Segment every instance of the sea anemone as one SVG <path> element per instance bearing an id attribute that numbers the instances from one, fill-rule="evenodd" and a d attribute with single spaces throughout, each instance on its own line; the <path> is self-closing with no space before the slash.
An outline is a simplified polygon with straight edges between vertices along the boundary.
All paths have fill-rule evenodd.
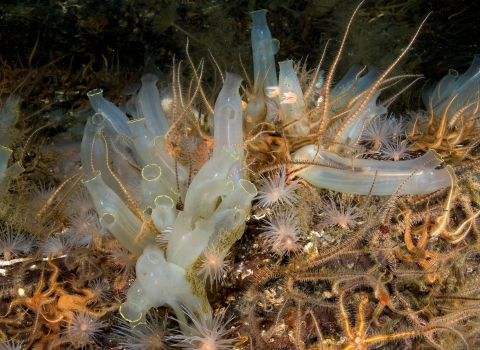
<path id="1" fill-rule="evenodd" d="M 340 198 L 341 197 L 337 197 L 339 204 L 339 208 L 333 198 L 334 197 L 328 197 L 330 202 L 325 201 L 320 204 L 322 210 L 321 217 L 321 224 L 328 226 L 338 226 L 343 229 L 347 229 L 358 225 L 359 224 L 355 219 L 359 217 L 360 215 L 354 213 L 357 206 L 352 206 L 351 199 L 348 200 L 347 208 L 345 209 Z"/>
<path id="2" fill-rule="evenodd" d="M 115 265 L 119 266 L 122 272 L 129 273 L 135 270 L 136 261 L 136 257 L 132 254 L 131 254 L 124 248 L 116 244 L 111 246 L 110 251 L 110 257 L 113 261 Z"/>
<path id="3" fill-rule="evenodd" d="M 376 150 L 380 149 L 381 146 L 384 145 L 392 140 L 395 140 L 400 137 L 403 132 L 404 128 L 403 124 L 402 119 L 397 119 L 392 115 L 388 117 L 384 116 L 380 116 L 371 121 L 366 127 L 362 135 L 362 140 L 372 145 L 372 148 Z"/>
<path id="4" fill-rule="evenodd" d="M 101 225 L 97 215 L 93 214 L 79 212 L 78 214 L 74 214 L 68 217 L 70 224 L 69 228 L 67 232 L 71 235 L 71 239 L 73 244 L 80 246 L 89 247 L 87 248 L 93 247 L 96 243 L 100 242 L 109 235 L 108 231 Z"/>
<path id="5" fill-rule="evenodd" d="M 67 206 L 67 211 L 68 215 L 74 214 L 83 215 L 89 214 L 95 212 L 95 208 L 93 202 L 89 193 L 87 189 L 83 186 L 73 194 L 69 199 Z"/>
<path id="6" fill-rule="evenodd" d="M 85 312 L 79 312 L 75 313 L 67 328 L 65 332 L 67 339 L 72 339 L 72 342 L 79 343 L 98 343 L 96 338 L 101 331 L 101 330 L 105 325 L 104 323 L 99 321 L 98 317 L 92 316 Z"/>
<path id="7" fill-rule="evenodd" d="M 210 246 L 204 250 L 203 254 L 202 263 L 201 267 L 196 275 L 203 275 L 203 280 L 204 286 L 208 278 L 213 292 L 213 284 L 223 280 L 225 272 L 226 267 L 229 265 L 230 261 L 224 259 L 229 254 L 229 250 L 220 251 L 218 247 Z"/>
<path id="8" fill-rule="evenodd" d="M 23 342 L 18 342 L 14 340 L 10 340 L 5 342 L 1 339 L 0 340 L 0 350 L 20 350 L 24 349 Z"/>
<path id="9" fill-rule="evenodd" d="M 7 224 L 4 228 L 0 228 L 0 255 L 3 254 L 4 260 L 8 260 L 12 259 L 12 256 L 17 256 L 21 253 L 27 254 L 32 251 L 34 244 L 34 239 L 29 239 L 23 234 L 19 232 L 13 233 L 11 226 Z"/>
<path id="10" fill-rule="evenodd" d="M 91 286 L 90 289 L 93 294 L 94 300 L 105 300 L 112 294 L 110 284 L 108 283 L 103 279 L 96 279 L 91 282 Z"/>
<path id="11" fill-rule="evenodd" d="M 299 252 L 300 247 L 299 240 L 300 228 L 298 219 L 292 209 L 286 213 L 281 213 L 274 211 L 271 221 L 265 220 L 266 224 L 263 228 L 264 232 L 260 236 L 266 239 L 266 246 L 272 250 L 282 255 Z"/>
<path id="12" fill-rule="evenodd" d="M 109 257 L 120 269 L 119 273 L 115 279 L 114 286 L 115 289 L 123 289 L 128 277 L 135 271 L 136 259 L 135 255 L 131 254 L 124 248 L 119 246 L 118 242 L 112 241 L 109 250 Z"/>
<path id="13" fill-rule="evenodd" d="M 170 337 L 169 339 L 175 347 L 193 350 L 199 349 L 212 350 L 222 350 L 233 349 L 235 344 L 239 338 L 227 338 L 225 337 L 236 328 L 226 329 L 227 325 L 233 320 L 233 316 L 224 321 L 225 311 L 219 312 L 213 317 L 210 310 L 206 315 L 199 306 L 195 311 L 184 308 L 185 313 L 191 320 L 193 324 L 186 324 L 177 320 L 186 331 L 177 335 Z"/>
<path id="14" fill-rule="evenodd" d="M 123 319 L 116 318 L 121 325 L 114 327 L 114 332 L 119 335 L 120 341 L 118 345 L 123 349 L 130 350 L 155 350 L 166 349 L 167 347 L 165 340 L 166 337 L 169 333 L 166 328 L 167 320 L 167 314 L 163 320 L 158 317 L 158 313 L 154 311 L 147 314 L 146 319 L 146 323 L 139 325 L 132 329 L 131 325 Z"/>
<path id="15" fill-rule="evenodd" d="M 57 126 L 65 124 L 68 121 L 69 117 L 68 109 L 62 108 L 52 108 L 49 112 L 44 115 L 44 118 L 50 123 L 52 123 Z"/>
<path id="16" fill-rule="evenodd" d="M 44 184 L 38 184 L 40 185 L 34 187 L 31 193 L 31 195 L 30 200 L 32 205 L 32 209 L 36 211 L 40 211 L 54 193 L 56 189 L 52 186 L 48 186 Z"/>
<path id="17" fill-rule="evenodd" d="M 298 179 L 287 185 L 287 181 L 288 181 L 285 167 L 281 167 L 276 173 L 273 173 L 271 178 L 263 176 L 261 178 L 258 189 L 258 194 L 256 198 L 258 201 L 258 205 L 265 207 L 274 205 L 278 203 L 284 205 L 286 204 L 290 206 L 297 202 L 297 196 L 294 191 L 299 185 L 300 180 Z"/>
<path id="18" fill-rule="evenodd" d="M 384 144 L 380 150 L 382 154 L 381 157 L 383 159 L 397 161 L 408 158 L 413 158 L 408 152 L 409 146 L 410 148 L 410 143 L 406 140 L 401 141 L 398 139 L 390 141 Z"/>
<path id="19" fill-rule="evenodd" d="M 50 254 L 55 257 L 61 256 L 65 254 L 72 248 L 72 244 L 68 238 L 64 236 L 58 236 L 52 235 L 42 244 L 41 249 L 43 255 L 48 257 Z"/>

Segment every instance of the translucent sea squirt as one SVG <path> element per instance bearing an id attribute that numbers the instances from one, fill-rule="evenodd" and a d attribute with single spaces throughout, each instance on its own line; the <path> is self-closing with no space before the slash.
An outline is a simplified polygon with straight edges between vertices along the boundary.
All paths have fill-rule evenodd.
<path id="1" fill-rule="evenodd" d="M 315 145 L 308 145 L 295 152 L 292 158 L 296 161 L 315 162 L 319 165 L 311 165 L 299 171 L 298 176 L 315 186 L 344 193 L 366 195 L 372 190 L 371 195 L 391 195 L 399 190 L 402 195 L 409 194 L 428 194 L 445 187 L 450 186 L 455 176 L 451 167 L 436 169 L 443 162 L 436 152 L 430 150 L 422 156 L 411 160 L 392 162 L 367 159 L 344 158 L 332 153 L 321 150 L 314 160 L 317 149 Z"/>

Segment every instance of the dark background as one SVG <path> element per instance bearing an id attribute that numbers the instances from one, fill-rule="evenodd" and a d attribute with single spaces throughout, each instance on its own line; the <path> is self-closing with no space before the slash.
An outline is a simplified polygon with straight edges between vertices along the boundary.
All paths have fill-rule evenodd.
<path id="1" fill-rule="evenodd" d="M 145 67 L 148 56 L 165 73 L 169 73 L 174 53 L 178 61 L 185 58 L 186 35 L 170 24 L 173 23 L 191 35 L 190 52 L 195 63 L 208 56 L 209 50 L 223 68 L 241 73 L 240 55 L 248 73 L 253 70 L 251 66 L 250 30 L 251 26 L 250 11 L 264 8 L 268 10 L 267 18 L 273 35 L 282 44 L 276 60 L 291 59 L 298 60 L 308 58 L 308 66 L 315 67 L 328 39 L 332 39 L 329 45 L 325 70 L 336 53 L 347 23 L 358 1 L 329 0 L 319 1 L 207 1 L 123 0 L 9 1 L 3 0 L 0 5 L 0 52 L 3 66 L 18 68 L 40 67 L 53 61 L 55 66 L 66 71 L 79 71 L 88 64 L 97 71 L 108 64 L 108 68 L 122 74 L 136 72 Z M 416 85 L 402 101 L 409 108 L 416 108 L 417 98 L 413 91 L 421 89 L 425 82 L 438 80 L 446 74 L 449 68 L 454 68 L 461 73 L 467 69 L 478 50 L 480 1 L 442 0 L 372 0 L 364 3 L 354 21 L 338 70 L 337 79 L 341 77 L 354 62 L 369 66 L 373 64 L 385 69 L 397 57 L 427 14 L 432 13 L 411 51 L 393 73 L 400 74 L 407 73 L 424 74 L 426 79 Z M 121 83 L 121 78 L 109 81 L 99 79 L 101 87 L 108 91 L 116 84 Z M 9 93 L 8 88 L 2 87 L 3 93 Z M 209 81 L 207 69 L 204 78 Z"/>

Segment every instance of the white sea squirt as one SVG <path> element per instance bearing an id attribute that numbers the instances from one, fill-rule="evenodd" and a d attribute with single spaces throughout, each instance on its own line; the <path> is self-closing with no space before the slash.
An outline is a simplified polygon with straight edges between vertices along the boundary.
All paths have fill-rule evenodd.
<path id="1" fill-rule="evenodd" d="M 197 277 L 198 262 L 207 246 L 211 246 L 227 252 L 244 231 L 245 221 L 253 199 L 257 193 L 255 186 L 243 178 L 243 153 L 242 106 L 239 90 L 241 78 L 233 73 L 227 73 L 224 85 L 216 100 L 214 114 L 214 156 L 206 162 L 192 180 L 182 197 L 184 202 L 183 210 L 178 210 L 175 205 L 178 199 L 169 187 L 170 175 L 175 173 L 170 167 L 164 137 L 147 130 L 145 119 L 137 119 L 129 123 L 133 138 L 134 151 L 144 163 L 140 189 L 142 197 L 141 207 L 143 218 L 151 219 L 157 231 L 172 230 L 167 236 L 166 253 L 152 242 L 153 236 L 149 231 L 140 242 L 134 235 L 141 231 L 141 222 L 103 182 L 102 188 L 93 188 L 93 184 L 100 184 L 101 178 L 94 181 L 86 175 L 84 182 L 90 191 L 95 191 L 105 198 L 102 203 L 94 198 L 95 203 L 99 205 L 98 212 L 107 214 L 116 209 L 131 221 L 130 241 L 121 240 L 126 236 L 120 227 L 112 227 L 113 232 L 123 245 L 139 256 L 136 266 L 136 279 L 128 291 L 127 298 L 120 308 L 121 315 L 134 326 L 144 321 L 149 308 L 167 304 L 173 308 L 178 319 L 186 324 L 181 305 L 191 309 L 199 306 L 206 314 L 211 311 L 202 281 Z M 93 135 L 88 135 L 85 140 L 92 146 Z M 101 131 L 100 127 L 91 127 L 91 133 Z M 111 223 L 101 217 L 104 226 Z M 91 175 L 99 175 L 94 170 Z"/>
<path id="2" fill-rule="evenodd" d="M 324 150 L 319 151 L 317 157 L 313 159 L 318 150 L 316 145 L 307 145 L 293 154 L 293 160 L 299 162 L 305 161 L 305 163 L 314 162 L 319 165 L 311 165 L 300 171 L 297 175 L 315 186 L 344 193 L 366 195 L 370 193 L 374 195 L 391 195 L 399 189 L 401 194 L 428 194 L 445 187 L 450 186 L 455 176 L 452 168 L 448 166 L 443 168 L 436 169 L 443 162 L 435 151 L 430 150 L 420 157 L 409 160 L 393 162 L 365 159 L 345 158 Z"/>
<path id="3" fill-rule="evenodd" d="M 142 87 L 134 101 L 137 106 L 138 118 L 145 118 L 145 125 L 153 134 L 161 136 L 165 135 L 168 132 L 169 126 L 161 105 L 160 95 L 156 83 L 158 81 L 158 77 L 153 74 L 149 73 L 143 75 L 141 79 L 142 83 Z"/>
<path id="4" fill-rule="evenodd" d="M 282 103 L 280 104 L 282 111 L 285 116 L 285 122 L 288 123 L 298 120 L 297 124 L 294 124 L 292 130 L 295 134 L 306 135 L 310 132 L 308 118 L 302 118 L 306 110 L 306 106 L 299 80 L 293 68 L 293 61 L 289 60 L 287 61 L 279 62 L 280 69 L 279 78 L 279 95 L 287 98 L 293 96 L 297 98 L 291 98 L 291 103 Z"/>
<path id="5" fill-rule="evenodd" d="M 446 113 L 447 120 L 451 121 L 456 115 L 459 110 L 464 109 L 466 114 L 474 113 L 478 118 L 478 105 L 479 93 L 477 88 L 480 83 L 480 55 L 476 54 L 470 66 L 466 72 L 461 75 L 455 70 L 451 69 L 446 76 L 437 83 L 430 87 L 424 90 L 422 96 L 424 104 L 428 107 L 431 105 L 436 115 L 442 116 Z"/>
<path id="6" fill-rule="evenodd" d="M 263 90 L 264 86 L 277 86 L 277 76 L 274 55 L 279 51 L 279 40 L 273 39 L 266 20 L 266 10 L 258 10 L 250 13 L 252 20 L 252 26 L 251 39 L 253 55 L 254 75 L 254 89 L 253 94 L 248 100 L 248 104 L 244 112 L 244 117 L 247 127 L 252 128 L 263 120 L 266 109 L 266 102 Z"/>
<path id="7" fill-rule="evenodd" d="M 249 13 L 252 17 L 252 29 L 251 38 L 253 54 L 254 74 L 255 82 L 260 82 L 264 79 L 266 84 L 256 84 L 257 90 L 262 90 L 264 86 L 277 86 L 277 81 L 274 55 L 279 51 L 279 42 L 277 39 L 273 39 L 266 20 L 266 16 L 267 10 L 260 10 Z"/>
<path id="8" fill-rule="evenodd" d="M 231 168 L 224 169 L 233 175 L 233 180 L 236 185 L 240 179 L 243 179 L 243 158 L 244 152 L 241 146 L 243 143 L 243 132 L 242 103 L 239 90 L 242 79 L 239 75 L 227 72 L 223 87 L 218 95 L 215 105 L 214 112 L 214 144 L 213 155 L 216 156 L 223 152 L 225 147 L 231 149 L 230 152 L 234 152 L 237 158 Z"/>
<path id="9" fill-rule="evenodd" d="M 182 305 L 188 307 L 198 307 L 200 304 L 207 308 L 207 313 L 210 309 L 204 293 L 200 298 L 192 293 L 192 285 L 187 279 L 188 273 L 185 269 L 175 264 L 165 260 L 163 251 L 154 244 L 150 244 L 145 248 L 144 252 L 139 258 L 137 262 L 136 272 L 137 278 L 130 287 L 127 294 L 127 301 L 121 305 L 120 310 L 122 317 L 133 325 L 137 325 L 145 321 L 145 315 L 151 307 L 156 307 L 168 304 L 175 312 L 177 318 L 186 324 L 186 319 L 182 309 Z"/>

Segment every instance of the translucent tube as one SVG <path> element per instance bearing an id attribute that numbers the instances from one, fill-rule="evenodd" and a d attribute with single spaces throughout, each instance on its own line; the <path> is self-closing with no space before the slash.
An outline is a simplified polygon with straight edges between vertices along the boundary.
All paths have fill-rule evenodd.
<path id="1" fill-rule="evenodd" d="M 88 96 L 93 109 L 98 113 L 102 114 L 105 118 L 106 122 L 106 130 L 107 136 L 114 140 L 119 134 L 123 134 L 131 137 L 130 131 L 127 126 L 128 118 L 125 113 L 112 103 L 104 98 L 102 89 L 93 89 L 87 93 L 87 97 Z"/>
<path id="2" fill-rule="evenodd" d="M 164 189 L 168 190 L 162 194 L 167 194 L 176 200 L 180 197 L 177 189 L 177 178 L 181 191 L 184 194 L 186 190 L 186 185 L 187 173 L 184 167 L 178 161 L 175 165 L 175 159 L 170 155 L 166 149 L 166 142 L 163 136 L 159 136 L 155 137 L 145 126 L 145 118 L 132 120 L 127 123 L 131 131 L 135 149 L 142 163 L 146 166 L 153 164 L 161 169 L 162 176 L 160 177 L 160 181 Z"/>
<path id="3" fill-rule="evenodd" d="M 136 268 L 136 272 L 137 278 L 130 288 L 127 294 L 127 299 L 120 309 L 121 315 L 128 321 L 137 324 L 145 320 L 145 315 L 151 307 L 155 308 L 167 304 L 173 308 L 176 315 L 176 318 L 186 323 L 186 319 L 182 309 L 182 305 L 190 309 L 195 308 L 199 306 L 208 312 L 211 311 L 204 290 L 200 291 L 193 286 L 187 278 L 187 272 L 182 268 L 165 260 L 163 251 L 154 244 L 146 246 L 144 252 L 137 261 Z"/>
<path id="4" fill-rule="evenodd" d="M 373 186 L 372 195 L 392 195 L 401 187 L 401 194 L 428 194 L 445 187 L 451 186 L 455 178 L 453 171 L 450 167 L 435 169 L 443 162 L 434 151 L 429 151 L 419 158 L 403 161 L 393 162 L 363 159 L 343 158 L 329 152 L 320 151 L 315 161 L 326 166 L 311 165 L 297 175 L 317 187 L 337 191 L 344 193 L 367 195 Z M 316 151 L 316 146 L 310 145 L 302 148 L 293 154 L 293 159 L 298 161 L 303 160 L 312 161 Z"/>
<path id="5" fill-rule="evenodd" d="M 149 164 L 143 168 L 141 173 L 142 177 L 141 184 L 141 190 L 142 200 L 141 207 L 142 211 L 146 210 L 149 207 L 153 209 L 154 207 L 154 199 L 161 195 L 167 194 L 168 190 L 161 182 L 161 169 L 158 165 L 154 164 Z"/>
<path id="6" fill-rule="evenodd" d="M 441 79 L 438 83 L 430 88 L 425 90 L 422 94 L 423 102 L 428 109 L 430 105 L 430 99 L 432 99 L 432 105 L 434 108 L 442 101 L 449 96 L 452 92 L 451 88 L 460 74 L 454 69 L 450 69 L 447 75 Z"/>
<path id="7" fill-rule="evenodd" d="M 251 202 L 257 194 L 256 186 L 248 180 L 240 180 L 239 184 L 230 195 L 224 197 L 219 205 L 210 219 L 210 221 L 215 228 L 213 233 L 210 237 L 208 245 L 212 245 L 219 246 L 221 250 L 228 250 L 236 240 L 240 238 L 243 232 L 242 226 L 245 222 L 247 213 L 250 211 L 251 206 Z"/>
<path id="8" fill-rule="evenodd" d="M 0 113 L 0 145 L 9 146 L 11 143 L 11 135 L 10 128 L 15 125 L 18 120 L 20 113 L 20 108 L 19 104 L 21 100 L 19 95 L 10 95 L 6 100 L 1 108 Z"/>
<path id="9" fill-rule="evenodd" d="M 239 91 L 240 84 L 243 79 L 236 74 L 227 72 L 224 84 L 216 100 L 214 116 L 214 156 L 219 154 L 225 146 L 229 146 L 243 143 L 242 120 L 242 103 Z"/>
<path id="10" fill-rule="evenodd" d="M 3 104 L 0 110 L 0 128 L 3 130 L 15 125 L 18 119 L 19 114 L 19 110 L 20 96 L 16 95 L 10 95 Z"/>
<path id="11" fill-rule="evenodd" d="M 207 181 L 218 179 L 226 179 L 228 175 L 233 164 L 239 159 L 237 155 L 233 153 L 231 147 L 230 149 L 224 148 L 222 153 L 209 159 L 202 167 L 193 179 L 188 189 L 186 198 L 185 202 L 195 202 L 187 197 L 191 196 L 195 197 L 196 195 L 197 188 L 200 188 L 203 183 Z"/>
<path id="12" fill-rule="evenodd" d="M 137 105 L 136 96 L 126 102 L 125 106 L 128 113 L 130 115 L 133 117 L 133 120 L 141 119 L 145 119 L 141 116 L 139 109 L 139 106 Z"/>
<path id="13" fill-rule="evenodd" d="M 135 148 L 137 154 L 144 165 L 155 163 L 155 158 L 153 153 L 149 151 L 153 146 L 154 136 L 145 128 L 145 118 L 130 120 L 127 124 L 131 132 L 132 138 Z"/>
<path id="14" fill-rule="evenodd" d="M 291 128 L 287 129 L 290 133 L 302 135 L 307 135 L 310 131 L 308 118 L 302 118 L 306 109 L 305 103 L 299 80 L 293 68 L 293 61 L 289 60 L 278 63 L 280 67 L 279 80 L 279 91 L 281 103 L 280 102 L 281 109 L 285 117 L 285 122 L 289 123 L 295 120 L 299 120 Z"/>
<path id="15" fill-rule="evenodd" d="M 183 312 L 182 305 L 190 309 L 200 307 L 207 312 L 211 310 L 203 286 L 201 289 L 195 288 L 195 285 L 191 283 L 192 276 L 179 266 L 164 260 L 163 251 L 155 245 L 150 245 L 145 248 L 144 255 L 139 259 L 140 263 L 137 262 L 137 276 L 141 276 L 140 280 L 148 296 L 152 296 L 155 300 L 159 291 L 158 286 L 163 285 L 167 289 L 166 298 L 166 303 L 174 309 L 176 316 L 178 320 L 186 320 Z"/>
<path id="16" fill-rule="evenodd" d="M 347 73 L 335 86 L 332 90 L 331 95 L 335 100 L 337 97 L 337 102 L 332 105 L 331 110 L 335 111 L 335 110 L 344 108 L 354 97 L 368 90 L 375 82 L 379 78 L 381 74 L 380 70 L 376 67 L 372 67 L 368 73 L 363 76 L 357 77 L 364 68 L 361 66 L 356 64 L 351 67 Z M 357 81 L 355 82 L 356 77 Z"/>
<path id="17" fill-rule="evenodd" d="M 251 130 L 257 126 L 257 124 L 263 121 L 266 114 L 265 94 L 263 90 L 258 90 L 248 103 L 246 108 L 244 112 L 245 127 L 247 132 Z"/>
<path id="18" fill-rule="evenodd" d="M 112 189 L 107 186 L 100 175 L 100 171 L 95 171 L 84 176 L 83 182 L 89 191 L 103 227 L 109 230 L 123 246 L 137 256 L 141 255 L 145 246 L 150 243 L 155 243 L 154 234 L 150 231 L 144 232 L 144 238 L 138 242 L 137 237 L 142 231 L 143 224 L 128 208 L 122 200 Z"/>
<path id="19" fill-rule="evenodd" d="M 177 193 L 179 190 L 183 198 L 186 192 L 186 186 L 188 175 L 186 169 L 169 154 L 167 150 L 167 144 L 165 138 L 162 136 L 156 136 L 153 143 L 147 152 L 150 152 L 153 159 L 153 163 L 157 164 L 162 170 L 162 180 L 166 187 Z M 181 188 L 177 189 L 177 184 Z"/>
<path id="20" fill-rule="evenodd" d="M 257 190 L 254 184 L 247 180 L 241 180 L 235 188 L 231 194 L 222 199 L 222 201 L 216 210 L 237 209 L 242 209 L 249 213 L 252 199 L 257 195 Z"/>
<path id="21" fill-rule="evenodd" d="M 136 103 L 139 108 L 137 109 L 146 120 L 145 125 L 155 136 L 163 136 L 167 133 L 169 126 L 161 105 L 160 95 L 156 84 L 158 77 L 153 74 L 144 74 L 141 79 L 142 83 L 142 87 L 140 90 L 136 99 Z"/>
<path id="22" fill-rule="evenodd" d="M 202 219 L 198 220 L 194 224 L 194 228 L 191 227 L 192 219 L 186 212 L 181 211 L 176 218 L 167 247 L 167 259 L 168 261 L 184 268 L 188 269 L 192 263 L 196 260 L 207 246 L 210 237 L 214 231 L 214 227 L 209 220 Z"/>
<path id="23" fill-rule="evenodd" d="M 10 156 L 11 155 L 13 151 L 9 148 L 4 146 L 0 146 L 0 175 L 3 179 L 3 177 L 7 168 L 8 163 Z"/>
<path id="24" fill-rule="evenodd" d="M 450 70 L 446 77 L 441 80 L 434 89 L 433 94 L 428 94 L 423 97 L 427 107 L 429 106 L 429 99 L 432 98 L 432 104 L 436 115 L 443 116 L 445 112 L 449 121 L 454 116 L 457 111 L 467 104 L 474 102 L 478 95 L 474 89 L 480 85 L 480 55 L 477 54 L 469 68 L 464 74 L 457 76 L 456 71 Z M 475 102 L 466 112 L 467 113 L 471 112 L 475 108 Z M 444 88 L 439 84 L 442 83 L 448 87 Z M 455 98 L 452 104 L 450 104 L 453 98 Z M 434 94 L 441 92 L 439 95 Z"/>
<path id="25" fill-rule="evenodd" d="M 214 228 L 213 232 L 209 238 L 208 245 L 217 245 L 221 240 L 222 236 L 234 229 L 245 223 L 246 219 L 246 214 L 245 210 L 241 209 L 227 209 L 225 210 L 217 210 L 212 217 L 210 221 Z M 231 248 L 230 247 L 222 247 L 222 250 Z M 235 240 L 230 243 L 233 244 Z"/>
<path id="26" fill-rule="evenodd" d="M 451 119 L 456 112 L 466 104 L 473 101 L 478 95 L 472 93 L 480 84 L 480 55 L 476 54 L 470 66 L 466 72 L 462 75 L 458 77 L 454 84 L 452 84 L 452 94 L 459 93 L 453 104 L 448 110 L 447 119 Z M 442 109 L 444 105 L 448 105 L 448 101 L 446 101 L 438 108 Z M 437 111 L 441 116 L 441 110 Z M 473 106 L 470 108 L 474 108 Z"/>
<path id="27" fill-rule="evenodd" d="M 20 162 L 16 162 L 7 168 L 8 163 L 10 156 L 13 151 L 5 146 L 0 146 L 0 196 L 9 185 L 9 181 L 15 178 L 24 171 L 24 169 Z"/>
<path id="28" fill-rule="evenodd" d="M 130 140 L 132 136 L 127 125 L 128 119 L 124 112 L 103 97 L 103 91 L 100 89 L 94 89 L 86 93 L 94 110 L 105 118 L 105 125 L 103 131 L 111 143 L 114 143 L 117 151 L 127 156 L 132 153 L 137 155 L 134 150 L 130 148 L 130 145 L 125 137 L 121 137 L 121 135 L 126 135 Z M 103 171 L 104 179 L 109 186 L 117 190 L 115 183 L 106 177 L 107 173 L 104 169 L 99 169 Z"/>
<path id="29" fill-rule="evenodd" d="M 155 226 L 160 233 L 168 228 L 172 228 L 174 224 L 176 218 L 178 214 L 178 211 L 175 207 L 175 201 L 169 196 L 162 195 L 155 198 L 154 203 L 155 207 L 152 212 L 151 218 Z"/>
<path id="30" fill-rule="evenodd" d="M 185 271 L 170 263 L 165 260 L 163 251 L 154 245 L 150 245 L 145 248 L 143 255 L 138 258 L 136 269 L 137 275 L 137 279 L 143 287 L 152 307 L 158 307 L 163 305 L 167 302 L 168 294 L 173 293 L 173 284 L 183 283 L 187 288 L 189 287 L 188 283 L 185 279 Z M 171 269 L 175 269 L 174 274 L 169 274 Z"/>
<path id="31" fill-rule="evenodd" d="M 334 97 L 338 97 L 349 92 L 353 85 L 355 78 L 363 69 L 363 67 L 358 64 L 353 64 L 347 72 L 331 91 L 331 95 Z"/>
<path id="32" fill-rule="evenodd" d="M 105 126 L 105 118 L 100 113 L 95 113 L 90 119 L 89 117 L 86 123 L 82 140 L 80 154 L 82 166 L 84 174 L 92 173 L 95 169 L 99 169 L 97 165 L 96 167 L 93 160 L 94 159 L 93 154 L 95 151 L 94 142 L 104 142 L 98 139 L 97 135 Z"/>
<path id="33" fill-rule="evenodd" d="M 230 170 L 230 173 L 236 173 L 233 180 L 237 182 L 243 177 L 243 172 L 240 171 L 243 165 L 243 148 L 241 148 L 243 141 L 242 101 L 239 93 L 239 89 L 242 78 L 235 74 L 227 72 L 224 84 L 216 100 L 214 112 L 214 147 L 213 156 L 220 154 L 225 147 L 235 147 L 238 158 Z"/>
<path id="34" fill-rule="evenodd" d="M 222 179 L 214 179 L 208 181 L 202 182 L 200 186 L 194 188 L 190 187 L 187 193 L 184 210 L 191 215 L 193 220 L 195 221 L 199 218 L 203 218 L 208 219 L 212 216 L 219 201 L 222 196 L 226 196 L 231 194 L 234 187 L 233 182 Z"/>
<path id="35" fill-rule="evenodd" d="M 119 311 L 123 319 L 135 326 L 146 321 L 145 317 L 149 310 L 151 305 L 150 300 L 148 299 L 144 289 L 139 280 L 135 280 L 130 287 L 127 293 L 127 297 L 125 302 L 120 306 Z"/>
<path id="36" fill-rule="evenodd" d="M 274 55 L 279 51 L 279 40 L 273 39 L 266 20 L 266 16 L 267 10 L 258 10 L 250 13 L 253 22 L 252 27 L 251 38 L 253 54 L 255 89 L 256 92 L 260 90 L 263 91 L 263 86 L 276 86 L 277 84 L 275 61 Z M 261 83 L 265 77 L 265 85 L 261 84 Z"/>
<path id="37" fill-rule="evenodd" d="M 84 135 L 82 141 L 80 154 L 82 163 L 83 171 L 84 174 L 89 174 L 95 171 L 100 171 L 103 181 L 118 194 L 122 194 L 122 190 L 117 182 L 112 175 L 107 163 L 106 150 L 107 152 L 105 141 L 101 138 L 99 133 L 104 129 L 106 122 L 104 115 L 97 113 L 90 118 L 88 120 L 84 130 Z"/>
<path id="38" fill-rule="evenodd" d="M 176 240 L 168 244 L 167 253 L 173 263 L 186 269 L 191 269 L 191 265 L 195 262 L 207 246 L 210 237 L 214 231 L 214 226 L 207 220 L 200 219 L 195 222 L 195 228 L 181 238 L 185 241 L 181 244 L 175 244 Z"/>

